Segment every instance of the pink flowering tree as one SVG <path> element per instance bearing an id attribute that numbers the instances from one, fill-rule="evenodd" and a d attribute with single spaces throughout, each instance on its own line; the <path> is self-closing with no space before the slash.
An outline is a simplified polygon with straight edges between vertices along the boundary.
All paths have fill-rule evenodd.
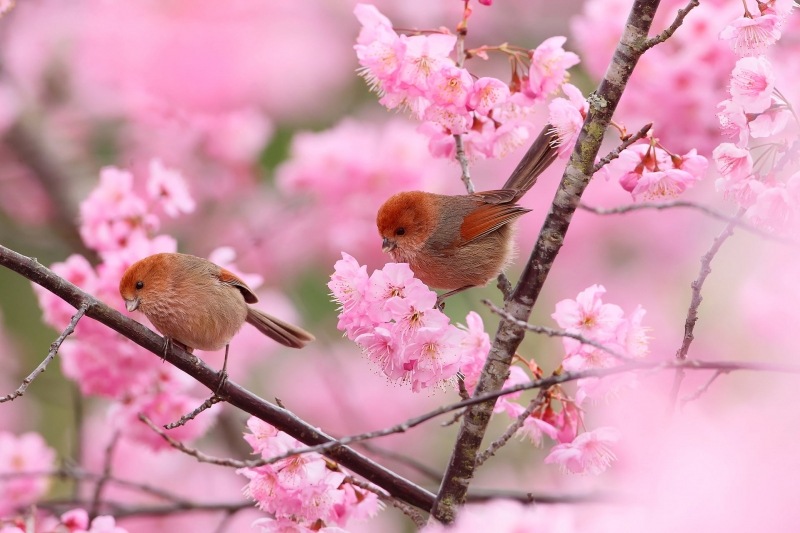
<path id="1" fill-rule="evenodd" d="M 799 422 L 795 326 L 799 322 L 800 106 L 800 22 L 792 0 L 595 0 L 551 3 L 468 1 L 359 3 L 212 1 L 0 1 L 0 266 L 0 519 L 0 533 L 234 532 L 485 531 L 789 531 L 800 519 L 795 501 L 800 483 L 792 430 Z M 531 211 L 517 221 L 514 263 L 492 283 L 440 300 L 407 263 L 390 263 L 375 227 L 377 210 L 389 196 L 407 189 L 454 195 L 498 189 L 541 130 L 554 138 L 555 161 L 519 204 Z M 313 332 L 317 341 L 292 354 L 246 325 L 230 342 L 229 381 L 219 385 L 223 351 L 189 353 L 158 335 L 142 313 L 127 313 L 117 286 L 124 271 L 141 258 L 166 251 L 200 255 L 234 273 L 258 294 L 260 308 Z"/>

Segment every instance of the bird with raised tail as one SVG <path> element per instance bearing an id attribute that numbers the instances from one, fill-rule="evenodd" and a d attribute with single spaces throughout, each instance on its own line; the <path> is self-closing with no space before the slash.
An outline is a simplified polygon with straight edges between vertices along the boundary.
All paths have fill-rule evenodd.
<path id="1" fill-rule="evenodd" d="M 126 270 L 120 281 L 119 290 L 129 312 L 140 310 L 166 339 L 165 354 L 169 342 L 177 342 L 190 352 L 196 349 L 208 351 L 225 347 L 225 359 L 220 375 L 220 388 L 227 378 L 226 370 L 229 342 L 246 321 L 262 333 L 285 346 L 299 349 L 314 340 L 314 336 L 303 329 L 285 322 L 250 306 L 259 300 L 245 282 L 231 272 L 205 259 L 190 255 L 177 253 L 158 253 L 136 262 Z"/>
<path id="2" fill-rule="evenodd" d="M 382 240 L 382 251 L 389 253 L 395 262 L 407 262 L 415 276 L 430 287 L 449 291 L 439 297 L 439 302 L 450 295 L 475 286 L 483 286 L 500 274 L 512 260 L 514 252 L 513 239 L 514 232 L 513 221 L 530 210 L 516 204 L 534 184 L 537 178 L 557 158 L 556 135 L 548 124 L 534 142 L 510 177 L 501 189 L 462 195 L 444 195 L 418 191 L 401 192 L 389 198 L 380 208 L 377 215 L 377 227 Z"/>

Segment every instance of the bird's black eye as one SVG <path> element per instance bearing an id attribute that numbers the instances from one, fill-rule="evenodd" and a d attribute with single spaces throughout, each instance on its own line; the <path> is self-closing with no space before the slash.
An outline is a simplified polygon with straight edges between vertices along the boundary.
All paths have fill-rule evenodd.
<path id="1" fill-rule="evenodd" d="M 402 227 L 396 229 L 395 234 L 399 236 L 405 235 L 405 229 Z"/>
<path id="2" fill-rule="evenodd" d="M 143 280 L 142 282 L 141 280 L 136 282 L 135 287 L 138 290 L 142 289 L 144 285 Z"/>

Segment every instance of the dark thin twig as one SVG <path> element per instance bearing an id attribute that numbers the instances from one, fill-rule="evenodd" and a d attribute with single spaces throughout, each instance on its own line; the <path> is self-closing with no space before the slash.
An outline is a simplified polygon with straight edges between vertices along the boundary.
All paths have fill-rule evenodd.
<path id="1" fill-rule="evenodd" d="M 533 411 L 543 404 L 546 398 L 546 391 L 549 389 L 542 389 L 537 396 L 531 401 L 527 407 L 509 426 L 504 433 L 490 444 L 483 452 L 479 453 L 476 459 L 476 467 L 482 465 L 486 460 L 495 455 L 495 453 L 509 441 L 524 424 Z"/>
<path id="2" fill-rule="evenodd" d="M 436 482 L 441 481 L 441 473 L 409 456 L 381 447 L 369 442 L 365 441 L 357 444 L 370 453 L 381 457 L 395 461 L 414 470 L 424 476 Z"/>
<path id="3" fill-rule="evenodd" d="M 595 492 L 583 494 L 565 494 L 522 492 L 517 491 L 482 489 L 474 489 L 469 491 L 467 501 L 474 503 L 483 502 L 495 499 L 508 499 L 528 504 L 571 504 L 594 503 L 627 503 L 636 499 L 631 496 L 611 493 Z"/>
<path id="4" fill-rule="evenodd" d="M 716 370 L 713 374 L 707 381 L 704 385 L 699 388 L 693 393 L 681 399 L 681 407 L 685 406 L 688 402 L 694 401 L 701 397 L 705 392 L 707 392 L 712 383 L 720 376 L 728 372 L 720 370 Z"/>
<path id="5" fill-rule="evenodd" d="M 163 426 L 166 430 L 174 429 L 183 425 L 190 420 L 194 419 L 198 414 L 210 408 L 215 404 L 223 401 L 223 399 L 215 393 L 206 400 L 199 406 L 191 412 L 183 416 L 178 420 Z"/>
<path id="6" fill-rule="evenodd" d="M 488 300 L 481 300 L 491 311 L 512 323 L 527 330 L 535 333 L 542 334 L 552 337 L 565 337 L 574 339 L 584 344 L 597 348 L 622 361 L 631 361 L 633 359 L 620 353 L 605 345 L 582 335 L 564 330 L 557 329 L 531 324 L 524 321 L 518 320 Z"/>
<path id="7" fill-rule="evenodd" d="M 0 398 L 0 403 L 11 401 L 23 395 L 29 386 L 40 374 L 44 372 L 49 364 L 56 356 L 60 347 L 64 341 L 75 329 L 79 321 L 84 315 L 88 308 L 88 303 L 80 306 L 68 325 L 55 341 L 51 343 L 49 352 L 43 361 L 25 378 L 20 386 L 12 393 Z"/>
<path id="8" fill-rule="evenodd" d="M 584 210 L 599 215 L 611 215 L 627 213 L 634 211 L 650 209 L 659 210 L 677 208 L 691 208 L 702 212 L 714 218 L 725 222 L 732 223 L 743 229 L 767 240 L 778 242 L 784 244 L 796 246 L 800 246 L 800 241 L 783 237 L 770 233 L 741 220 L 740 215 L 734 216 L 730 216 L 703 205 L 688 201 L 677 200 L 668 202 L 652 203 L 645 202 L 625 205 L 613 208 L 600 208 L 594 207 L 581 203 L 578 207 Z"/>
<path id="9" fill-rule="evenodd" d="M 657 35 L 645 41 L 642 52 L 656 45 L 665 41 L 674 34 L 677 29 L 681 26 L 685 18 L 691 10 L 699 5 L 699 0 L 691 0 L 683 9 L 679 9 L 676 18 L 670 26 Z"/>
<path id="10" fill-rule="evenodd" d="M 730 222 L 714 240 L 708 251 L 702 256 L 700 271 L 697 278 L 691 284 L 691 301 L 687 312 L 682 343 L 675 356 L 678 361 L 685 362 L 691 344 L 694 339 L 694 328 L 698 318 L 698 310 L 703 298 L 701 293 L 704 282 L 711 271 L 710 263 L 718 252 L 722 245 L 733 233 L 736 223 Z M 683 368 L 677 368 L 675 374 L 670 397 L 669 412 L 673 411 L 678 398 L 679 391 L 685 374 Z M 743 216 L 744 210 L 740 208 L 739 216 Z"/>
<path id="11" fill-rule="evenodd" d="M 242 461 L 233 459 L 216 457 L 208 455 L 194 448 L 192 448 L 174 439 L 170 436 L 162 429 L 156 426 L 152 420 L 143 413 L 139 413 L 138 418 L 155 432 L 161 436 L 170 446 L 186 454 L 195 458 L 200 462 L 229 467 L 238 468 L 254 467 L 261 466 L 266 463 L 262 461 Z"/>
<path id="12" fill-rule="evenodd" d="M 621 152 L 639 140 L 645 137 L 654 124 L 648 123 L 634 134 L 624 140 L 619 146 L 596 163 L 593 168 L 593 173 L 595 173 L 604 166 L 620 156 Z"/>

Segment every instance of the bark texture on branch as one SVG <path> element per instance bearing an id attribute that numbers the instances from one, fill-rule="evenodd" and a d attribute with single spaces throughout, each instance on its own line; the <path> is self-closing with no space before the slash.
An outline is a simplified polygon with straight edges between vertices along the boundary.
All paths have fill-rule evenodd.
<path id="1" fill-rule="evenodd" d="M 608 69 L 598 88 L 588 99 L 590 107 L 576 145 L 534 248 L 517 285 L 505 305 L 505 311 L 517 320 L 527 321 L 563 242 L 573 214 L 592 176 L 594 164 L 604 136 L 628 80 L 639 58 L 646 49 L 647 36 L 660 0 L 635 0 L 623 33 Z M 433 517 L 444 523 L 450 523 L 454 520 L 457 508 L 465 503 L 469 485 L 473 477 L 479 451 L 496 399 L 470 407 L 463 418 L 453 451 L 432 512 Z M 480 395 L 500 390 L 508 376 L 510 363 L 525 334 L 525 330 L 510 320 L 502 319 L 475 392 Z"/>

